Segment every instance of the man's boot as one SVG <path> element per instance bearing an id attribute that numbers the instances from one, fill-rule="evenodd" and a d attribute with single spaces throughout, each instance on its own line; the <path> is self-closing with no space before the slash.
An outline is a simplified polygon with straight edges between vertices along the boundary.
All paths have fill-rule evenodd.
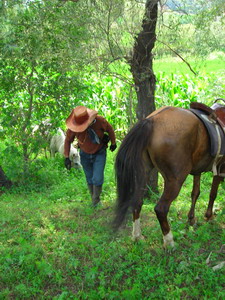
<path id="1" fill-rule="evenodd" d="M 93 190 L 92 203 L 94 207 L 98 205 L 100 201 L 100 195 L 102 191 L 102 186 L 97 186 L 93 185 Z"/>

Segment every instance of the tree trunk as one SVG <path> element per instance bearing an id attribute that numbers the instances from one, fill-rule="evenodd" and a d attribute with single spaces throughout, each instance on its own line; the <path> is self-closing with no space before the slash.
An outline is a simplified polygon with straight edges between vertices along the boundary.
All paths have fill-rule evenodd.
<path id="1" fill-rule="evenodd" d="M 155 110 L 155 85 L 156 81 L 155 76 L 153 72 L 152 65 L 153 56 L 152 53 L 152 49 L 154 48 L 156 37 L 156 27 L 158 12 L 158 4 L 159 0 L 147 0 L 146 3 L 145 14 L 142 22 L 142 26 L 143 30 L 140 32 L 136 38 L 133 50 L 133 55 L 130 64 L 136 90 L 138 103 L 136 113 L 139 120 L 143 119 Z M 153 191 L 157 193 L 158 187 L 158 175 L 156 171 L 153 171 L 151 175 L 150 186 Z"/>
<path id="2" fill-rule="evenodd" d="M 130 63 L 133 77 L 137 94 L 138 101 L 137 112 L 137 118 L 140 120 L 144 118 L 148 115 L 155 110 L 154 96 L 155 90 L 155 82 L 156 82 L 152 67 L 152 50 L 154 46 L 156 38 L 156 27 L 158 11 L 158 0 L 147 0 L 146 5 L 145 15 L 143 19 L 142 26 L 143 30 L 137 36 L 133 50 L 133 54 L 132 59 Z"/>
<path id="3" fill-rule="evenodd" d="M 9 180 L 7 178 L 1 166 L 0 167 L 0 187 L 4 187 L 9 188 L 12 186 L 12 182 Z"/>

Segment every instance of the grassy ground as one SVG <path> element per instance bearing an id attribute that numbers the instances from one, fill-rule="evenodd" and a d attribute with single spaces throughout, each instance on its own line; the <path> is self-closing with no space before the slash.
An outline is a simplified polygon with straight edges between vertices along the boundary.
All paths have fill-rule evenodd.
<path id="1" fill-rule="evenodd" d="M 193 74 L 188 65 L 189 64 L 194 71 L 194 72 L 198 73 L 199 71 L 203 72 L 212 73 L 220 73 L 220 72 L 224 73 L 225 65 L 225 55 L 223 54 L 215 53 L 210 56 L 206 59 L 198 59 L 194 60 L 193 58 L 188 58 L 184 57 L 184 58 L 187 63 L 186 63 L 181 59 L 177 57 L 167 57 L 162 59 L 158 59 L 154 60 L 153 67 L 154 65 L 154 71 L 157 75 L 158 72 L 164 72 L 168 75 L 173 73 L 178 74 L 186 74 L 193 75 Z"/>
<path id="2" fill-rule="evenodd" d="M 10 193 L 2 194 L 0 200 L 0 299 L 182 299 L 225 299 L 225 267 L 214 272 L 212 267 L 225 260 L 225 253 L 219 252 L 220 248 L 225 242 L 225 215 L 224 186 L 221 186 L 215 205 L 216 215 L 215 219 L 210 222 L 206 223 L 203 216 L 207 204 L 211 179 L 209 174 L 204 175 L 202 181 L 202 192 L 196 208 L 197 222 L 195 228 L 187 226 L 187 215 L 190 205 L 191 177 L 187 179 L 177 200 L 172 204 L 169 216 L 176 243 L 176 249 L 172 251 L 165 251 L 162 247 L 162 237 L 158 222 L 154 213 L 155 200 L 146 200 L 142 210 L 142 226 L 145 240 L 133 244 L 131 238 L 132 222 L 130 217 L 126 225 L 116 234 L 111 233 L 110 224 L 113 217 L 115 198 L 115 187 L 113 165 L 115 153 L 108 153 L 108 159 L 101 207 L 97 209 L 90 208 L 90 198 L 86 188 L 83 172 L 77 170 L 69 173 L 60 165 L 59 161 L 52 160 L 51 165 L 55 166 L 54 175 L 55 184 L 47 185 L 40 185 L 35 191 L 12 189 Z M 206 260 L 211 252 L 210 264 L 206 264 Z"/>

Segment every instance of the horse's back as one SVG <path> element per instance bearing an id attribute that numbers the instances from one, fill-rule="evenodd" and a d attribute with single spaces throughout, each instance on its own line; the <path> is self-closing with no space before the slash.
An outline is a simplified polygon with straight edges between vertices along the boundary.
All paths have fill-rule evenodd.
<path id="1" fill-rule="evenodd" d="M 183 128 L 184 126 L 189 128 L 192 127 L 198 126 L 199 122 L 197 117 L 190 111 L 187 109 L 182 108 L 178 107 L 165 106 L 161 108 L 156 110 L 150 114 L 147 118 L 153 118 L 154 122 L 154 127 L 160 126 L 161 127 L 163 126 L 167 128 L 167 130 L 172 131 L 173 133 L 174 129 Z"/>
<path id="2" fill-rule="evenodd" d="M 156 167 L 164 174 L 173 172 L 175 175 L 181 172 L 188 173 L 194 172 L 202 169 L 210 160 L 210 155 L 208 154 L 209 144 L 209 139 L 205 128 L 201 121 L 191 112 L 186 109 L 175 107 L 171 107 L 167 106 L 155 111 L 147 117 L 153 120 L 153 130 L 150 144 L 148 148 L 148 152 L 155 167 Z"/>

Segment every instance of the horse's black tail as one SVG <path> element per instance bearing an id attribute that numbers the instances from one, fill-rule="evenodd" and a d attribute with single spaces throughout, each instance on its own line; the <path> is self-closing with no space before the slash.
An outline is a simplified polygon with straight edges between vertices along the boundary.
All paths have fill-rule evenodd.
<path id="1" fill-rule="evenodd" d="M 147 147 L 149 143 L 151 135 L 152 129 L 152 119 L 145 119 L 138 122 L 129 132 L 124 139 L 121 145 L 117 154 L 115 164 L 115 168 L 117 188 L 117 201 L 116 214 L 113 225 L 116 230 L 122 223 L 129 208 L 133 208 L 137 207 L 139 200 L 143 193 L 143 189 L 145 185 L 146 181 L 145 168 L 143 158 L 143 152 Z"/>

